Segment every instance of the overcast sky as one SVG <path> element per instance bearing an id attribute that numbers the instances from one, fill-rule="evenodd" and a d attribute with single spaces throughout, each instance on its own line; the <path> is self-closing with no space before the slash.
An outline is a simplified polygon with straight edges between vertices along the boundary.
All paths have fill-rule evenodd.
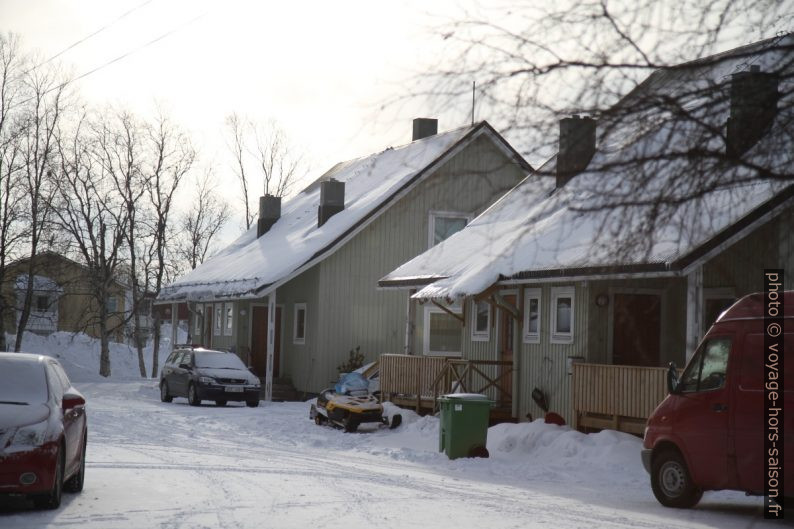
<path id="1" fill-rule="evenodd" d="M 151 114 L 157 103 L 192 134 L 204 161 L 214 163 L 219 178 L 229 179 L 228 192 L 236 191 L 222 135 L 224 117 L 234 111 L 257 118 L 275 118 L 306 152 L 312 180 L 337 162 L 410 141 L 411 119 L 428 114 L 419 102 L 379 111 L 381 103 L 408 89 L 405 81 L 437 59 L 443 40 L 430 30 L 444 15 L 456 13 L 457 2 L 433 2 L 431 15 L 425 2 L 391 1 L 312 2 L 308 1 L 270 2 L 234 0 L 0 0 L 1 29 L 21 35 L 23 46 L 49 58 L 102 28 L 106 28 L 58 57 L 76 77 L 129 52 L 135 52 L 77 82 L 78 91 L 88 103 L 118 105 L 141 114 Z M 464 125 L 470 117 L 464 113 L 450 112 L 439 117 L 442 130 Z M 146 44 L 170 32 L 167 36 L 152 44 Z"/>

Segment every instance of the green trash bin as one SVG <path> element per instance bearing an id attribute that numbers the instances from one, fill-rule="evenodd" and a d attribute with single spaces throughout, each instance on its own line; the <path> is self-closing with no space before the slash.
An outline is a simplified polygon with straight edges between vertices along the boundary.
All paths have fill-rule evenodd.
<path id="1" fill-rule="evenodd" d="M 439 398 L 441 414 L 439 441 L 439 452 L 445 452 L 450 459 L 455 459 L 461 457 L 489 457 L 486 445 L 490 411 L 493 402 L 484 395 L 479 394 L 457 393 L 445 395 Z"/>

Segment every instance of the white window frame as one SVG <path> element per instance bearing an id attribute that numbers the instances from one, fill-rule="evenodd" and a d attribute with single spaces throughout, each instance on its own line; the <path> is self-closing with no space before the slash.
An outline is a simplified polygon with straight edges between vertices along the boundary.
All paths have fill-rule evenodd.
<path id="1" fill-rule="evenodd" d="M 524 305 L 523 330 L 522 334 L 523 338 L 523 343 L 536 344 L 540 343 L 540 334 L 542 322 L 542 288 L 528 288 L 524 290 Z M 531 300 L 537 300 L 538 319 L 538 327 L 536 332 L 529 332 L 530 311 L 529 309 Z"/>
<path id="2" fill-rule="evenodd" d="M 428 238 L 428 248 L 435 246 L 434 242 L 435 222 L 436 218 L 466 218 L 466 227 L 472 221 L 473 215 L 467 212 L 445 211 L 439 211 L 431 210 L 429 213 L 428 229 L 429 227 Z"/>
<path id="3" fill-rule="evenodd" d="M 195 314 L 194 333 L 198 336 L 203 336 L 204 306 L 202 305 L 197 305 L 196 307 Z"/>
<path id="4" fill-rule="evenodd" d="M 484 342 L 490 341 L 490 331 L 492 324 L 492 315 L 493 311 L 491 305 L 486 301 L 477 301 L 472 298 L 471 305 L 471 341 Z M 488 308 L 488 314 L 487 323 L 485 331 L 478 331 L 477 328 L 478 305 L 481 303 L 485 303 Z"/>
<path id="5" fill-rule="evenodd" d="M 450 352 L 452 351 L 430 351 L 430 314 L 434 313 L 449 314 L 434 304 L 429 304 L 424 307 L 423 328 L 423 351 L 425 356 L 462 357 L 462 351 Z M 459 302 L 447 307 L 454 313 L 461 314 L 462 310 Z M 463 347 L 463 331 L 461 325 L 461 350 Z"/>
<path id="6" fill-rule="evenodd" d="M 234 314 L 234 307 L 233 303 L 224 303 L 224 327 L 223 334 L 226 336 L 233 336 Z"/>
<path id="7" fill-rule="evenodd" d="M 574 339 L 575 322 L 575 288 L 572 286 L 566 286 L 562 287 L 551 287 L 550 321 L 551 325 L 550 330 L 550 342 L 557 344 L 572 344 Z M 570 332 L 567 333 L 557 332 L 556 326 L 557 322 L 557 304 L 558 298 L 570 297 L 571 301 L 571 311 Z"/>
<path id="8" fill-rule="evenodd" d="M 305 344 L 308 312 L 307 311 L 307 303 L 294 303 L 293 320 L 293 343 L 298 345 Z M 304 310 L 304 317 L 303 336 L 301 337 L 298 336 L 298 313 L 300 310 Z"/>
<path id="9" fill-rule="evenodd" d="M 214 314 L 213 329 L 213 336 L 221 336 L 223 325 L 223 304 L 214 304 L 213 307 Z"/>

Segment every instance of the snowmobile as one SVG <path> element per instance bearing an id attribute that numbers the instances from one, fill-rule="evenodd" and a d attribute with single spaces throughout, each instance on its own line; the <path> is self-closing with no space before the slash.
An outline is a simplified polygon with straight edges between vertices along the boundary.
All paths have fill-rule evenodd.
<path id="1" fill-rule="evenodd" d="M 369 393 L 369 384 L 366 378 L 360 373 L 354 373 L 343 374 L 339 381 L 334 387 L 323 390 L 317 397 L 316 404 L 312 404 L 310 410 L 310 417 L 318 425 L 329 424 L 343 428 L 345 432 L 355 432 L 361 423 L 376 423 L 393 429 L 401 425 L 401 415 L 396 414 L 390 419 L 383 415 L 383 407 L 375 396 Z"/>

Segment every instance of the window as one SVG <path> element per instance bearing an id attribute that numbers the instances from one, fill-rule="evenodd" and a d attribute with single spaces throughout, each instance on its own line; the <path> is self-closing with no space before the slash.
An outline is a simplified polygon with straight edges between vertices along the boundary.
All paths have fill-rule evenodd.
<path id="1" fill-rule="evenodd" d="M 725 383 L 728 359 L 731 347 L 731 339 L 727 337 L 709 339 L 698 349 L 682 375 L 679 386 L 683 392 L 693 392 L 713 390 L 722 388 Z"/>
<path id="2" fill-rule="evenodd" d="M 708 288 L 703 290 L 704 312 L 703 329 L 706 330 L 717 320 L 721 313 L 730 307 L 736 301 L 736 296 L 733 288 Z"/>
<path id="3" fill-rule="evenodd" d="M 118 311 L 118 298 L 115 296 L 111 296 L 107 298 L 106 303 L 106 310 L 110 313 L 114 313 Z"/>
<path id="4" fill-rule="evenodd" d="M 461 230 L 467 225 L 471 218 L 471 216 L 465 213 L 449 212 L 431 212 L 429 223 L 429 247 L 432 247 L 445 240 L 455 233 Z"/>
<path id="5" fill-rule="evenodd" d="M 195 316 L 195 323 L 194 332 L 197 336 L 201 336 L 202 332 L 203 319 L 204 311 L 204 306 L 200 305 L 196 307 Z"/>
<path id="6" fill-rule="evenodd" d="M 436 306 L 426 306 L 424 316 L 424 351 L 426 355 L 449 356 L 461 356 L 463 335 L 461 321 L 447 312 Z M 460 315 L 460 306 L 452 306 L 448 308 L 452 311 Z"/>
<path id="7" fill-rule="evenodd" d="M 233 303 L 226 303 L 224 307 L 225 316 L 224 335 L 229 336 L 233 335 Z"/>
<path id="8" fill-rule="evenodd" d="M 37 295 L 35 299 L 35 304 L 34 311 L 40 313 L 44 313 L 50 311 L 49 304 L 49 300 L 48 296 L 44 295 Z"/>
<path id="9" fill-rule="evenodd" d="M 223 324 L 222 317 L 223 317 L 222 310 L 222 304 L 218 304 L 214 306 L 214 323 L 213 327 L 215 336 L 220 336 Z"/>
<path id="10" fill-rule="evenodd" d="M 573 343 L 574 317 L 574 287 L 552 287 L 551 292 L 551 343 Z"/>
<path id="11" fill-rule="evenodd" d="M 524 343 L 540 343 L 541 304 L 541 289 L 537 288 L 532 288 L 524 290 L 524 311 L 523 334 L 523 339 Z"/>
<path id="12" fill-rule="evenodd" d="M 294 324 L 293 343 L 298 344 L 305 344 L 306 320 L 306 303 L 296 303 L 294 307 Z"/>
<path id="13" fill-rule="evenodd" d="M 491 317 L 491 307 L 489 303 L 485 301 L 472 301 L 472 312 L 471 310 L 472 320 L 471 325 L 472 329 L 472 333 L 471 337 L 473 341 L 489 341 L 490 337 Z"/>

